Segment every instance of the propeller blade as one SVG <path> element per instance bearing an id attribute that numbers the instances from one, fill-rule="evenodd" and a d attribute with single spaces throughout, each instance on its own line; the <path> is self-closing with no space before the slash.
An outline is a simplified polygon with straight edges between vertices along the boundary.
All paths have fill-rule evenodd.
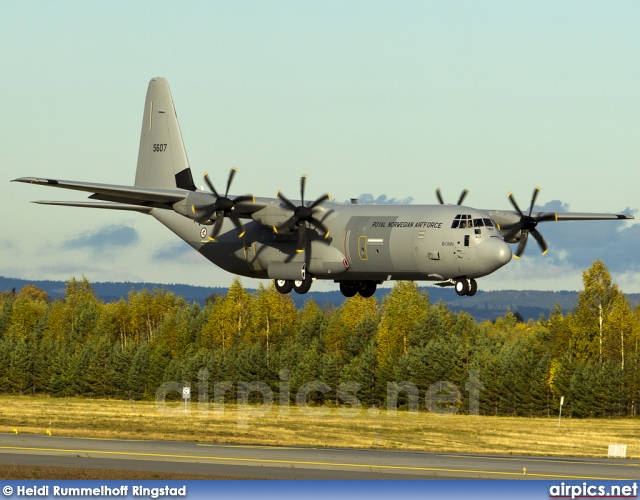
<path id="1" fill-rule="evenodd" d="M 293 230 L 298 220 L 295 216 L 292 216 L 292 217 L 288 219 L 284 222 L 278 226 L 274 226 L 274 232 L 279 233 Z"/>
<path id="2" fill-rule="evenodd" d="M 466 189 L 464 189 L 461 194 L 458 200 L 457 205 L 461 205 L 464 200 L 468 194 L 470 192 Z"/>
<path id="3" fill-rule="evenodd" d="M 310 221 L 313 225 L 321 230 L 324 234 L 324 239 L 328 238 L 329 234 L 329 230 L 328 229 L 321 221 L 314 217 L 312 217 Z"/>
<path id="4" fill-rule="evenodd" d="M 216 212 L 216 214 L 214 226 L 213 230 L 210 236 L 210 239 L 213 240 L 217 237 L 221 229 L 223 223 L 224 213 L 222 212 Z"/>
<path id="5" fill-rule="evenodd" d="M 252 195 L 244 195 L 236 197 L 233 201 L 234 205 L 246 202 L 248 201 L 255 202 L 255 197 Z"/>
<path id="6" fill-rule="evenodd" d="M 522 236 L 519 243 L 515 254 L 513 255 L 517 258 L 521 258 L 520 257 L 523 253 L 525 249 L 527 242 L 529 231 L 523 231 Z"/>
<path id="7" fill-rule="evenodd" d="M 323 195 L 316 199 L 308 208 L 312 209 L 316 207 L 326 201 L 330 199 L 330 198 L 329 194 L 323 194 Z"/>
<path id="8" fill-rule="evenodd" d="M 203 176 L 204 179 L 206 184 L 216 197 L 217 199 L 219 196 L 219 195 L 217 191 L 215 189 L 213 185 L 208 176 L 208 173 L 205 173 Z"/>
<path id="9" fill-rule="evenodd" d="M 437 188 L 435 192 L 436 192 L 436 196 L 440 204 L 443 205 L 445 204 L 444 200 L 442 196 L 440 188 Z"/>
<path id="10" fill-rule="evenodd" d="M 536 187 L 533 192 L 530 208 L 529 212 L 529 216 L 531 216 L 534 206 L 536 200 L 540 191 L 540 187 Z"/>
<path id="11" fill-rule="evenodd" d="M 558 219 L 557 214 L 553 212 L 549 213 L 544 213 L 537 217 L 536 218 L 537 222 L 557 221 Z"/>
<path id="12" fill-rule="evenodd" d="M 279 199 L 285 204 L 288 209 L 295 211 L 297 207 L 287 198 L 279 191 L 276 194 Z"/>
<path id="13" fill-rule="evenodd" d="M 548 247 L 546 242 L 540 232 L 535 229 L 534 229 L 530 231 L 532 235 L 538 244 L 541 250 L 543 255 L 545 255 L 548 251 Z"/>
<path id="14" fill-rule="evenodd" d="M 304 196 L 305 192 L 307 175 L 303 174 L 301 177 L 300 187 L 301 199 L 301 205 L 305 206 L 304 205 Z"/>
<path id="15" fill-rule="evenodd" d="M 523 213 L 520 209 L 517 203 L 514 198 L 512 193 L 510 192 L 508 196 L 508 198 L 510 201 L 512 205 L 520 215 L 521 217 L 525 215 Z"/>
<path id="16" fill-rule="evenodd" d="M 296 250 L 296 252 L 300 253 L 304 251 L 306 247 L 307 237 L 306 233 L 307 229 L 306 224 L 303 222 L 298 229 L 298 242 Z"/>
<path id="17" fill-rule="evenodd" d="M 232 168 L 230 171 L 226 188 L 225 197 L 227 197 L 230 189 L 230 187 L 236 172 L 237 172 L 237 169 L 236 168 Z"/>
<path id="18" fill-rule="evenodd" d="M 238 232 L 238 238 L 242 238 L 245 234 L 245 230 L 243 225 L 237 217 L 233 215 L 228 216 L 236 228 Z"/>

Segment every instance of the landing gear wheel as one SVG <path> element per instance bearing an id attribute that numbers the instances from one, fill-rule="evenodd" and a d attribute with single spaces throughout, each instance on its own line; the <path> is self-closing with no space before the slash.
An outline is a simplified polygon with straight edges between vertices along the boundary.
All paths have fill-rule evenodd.
<path id="1" fill-rule="evenodd" d="M 310 290 L 312 283 L 312 278 L 307 272 L 303 280 L 295 280 L 293 283 L 293 289 L 296 293 L 301 294 L 306 294 Z"/>
<path id="2" fill-rule="evenodd" d="M 340 290 L 342 294 L 346 297 L 351 297 L 355 296 L 358 292 L 358 288 L 351 282 L 340 282 Z"/>
<path id="3" fill-rule="evenodd" d="M 294 284 L 292 280 L 276 280 L 278 279 L 274 280 L 275 287 L 278 292 L 282 294 L 286 294 L 290 293 L 293 288 Z"/>
<path id="4" fill-rule="evenodd" d="M 469 291 L 467 292 L 467 296 L 473 296 L 477 292 L 477 288 L 478 289 L 476 280 L 472 279 L 470 279 L 469 282 Z"/>
<path id="5" fill-rule="evenodd" d="M 373 281 L 362 281 L 360 285 L 358 292 L 363 298 L 368 298 L 374 295 L 377 287 L 376 283 Z"/>
<path id="6" fill-rule="evenodd" d="M 460 296 L 463 296 L 468 294 L 470 288 L 469 283 L 466 279 L 460 279 L 455 282 L 455 289 L 456 293 Z"/>

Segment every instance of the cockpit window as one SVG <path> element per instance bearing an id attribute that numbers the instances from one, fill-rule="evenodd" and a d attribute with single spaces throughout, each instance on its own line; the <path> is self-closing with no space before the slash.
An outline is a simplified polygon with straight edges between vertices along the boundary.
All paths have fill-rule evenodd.
<path id="1" fill-rule="evenodd" d="M 476 228 L 480 227 L 484 227 L 484 224 L 483 219 L 479 218 L 477 219 L 473 219 L 473 227 Z"/>
<path id="2" fill-rule="evenodd" d="M 464 229 L 473 227 L 475 222 L 471 217 L 471 215 L 467 214 L 457 214 L 454 219 L 451 228 L 457 228 Z M 476 219 L 479 220 L 481 224 L 483 219 Z"/>

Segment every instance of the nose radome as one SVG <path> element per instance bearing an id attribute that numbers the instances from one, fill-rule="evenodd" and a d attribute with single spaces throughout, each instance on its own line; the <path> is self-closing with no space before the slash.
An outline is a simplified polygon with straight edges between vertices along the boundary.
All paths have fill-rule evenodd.
<path id="1" fill-rule="evenodd" d="M 476 253 L 480 267 L 487 273 L 490 273 L 507 264 L 511 260 L 512 256 L 511 247 L 502 240 L 498 238 L 490 238 L 482 241 L 476 248 Z"/>

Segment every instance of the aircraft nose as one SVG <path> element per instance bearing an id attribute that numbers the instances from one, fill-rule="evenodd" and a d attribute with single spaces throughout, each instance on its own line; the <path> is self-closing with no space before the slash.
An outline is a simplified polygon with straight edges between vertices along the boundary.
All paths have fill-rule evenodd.
<path id="1" fill-rule="evenodd" d="M 511 247 L 502 240 L 498 238 L 490 238 L 480 242 L 476 249 L 476 253 L 480 266 L 487 274 L 491 273 L 510 262 L 512 256 Z"/>

